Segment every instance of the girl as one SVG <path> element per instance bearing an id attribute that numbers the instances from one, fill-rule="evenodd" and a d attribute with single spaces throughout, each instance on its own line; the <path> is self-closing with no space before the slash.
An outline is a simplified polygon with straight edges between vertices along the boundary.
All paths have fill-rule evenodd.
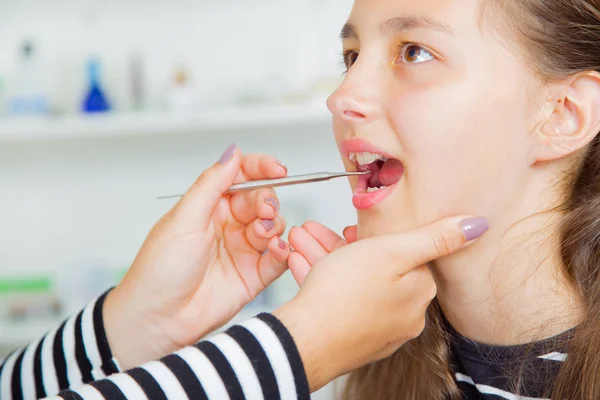
<path id="1" fill-rule="evenodd" d="M 533 398 L 600 399 L 600 137 L 600 1 L 596 0 L 422 0 L 357 0 L 341 34 L 347 77 L 327 102 L 334 116 L 335 136 L 347 170 L 372 170 L 371 177 L 351 181 L 355 192 L 352 202 L 358 210 L 358 239 L 408 230 L 444 216 L 467 211 L 490 218 L 491 231 L 472 247 L 430 264 L 438 287 L 437 299 L 430 305 L 425 332 L 389 358 L 351 373 L 345 392 L 345 399 L 516 399 L 518 395 Z M 324 244 L 342 240 L 313 222 L 290 233 L 290 242 L 296 251 L 288 263 L 299 281 L 330 248 Z"/>

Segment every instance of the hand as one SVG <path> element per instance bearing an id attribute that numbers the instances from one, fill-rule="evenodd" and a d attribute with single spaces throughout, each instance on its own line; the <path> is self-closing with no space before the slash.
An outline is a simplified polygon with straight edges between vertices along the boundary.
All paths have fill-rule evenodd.
<path id="1" fill-rule="evenodd" d="M 462 217 L 442 220 L 424 228 L 407 233 L 369 238 L 339 248 L 316 263 L 304 281 L 297 296 L 274 313 L 289 330 L 295 341 L 303 361 L 312 391 L 316 390 L 337 377 L 371 362 L 388 357 L 406 342 L 420 335 L 425 325 L 425 312 L 430 302 L 436 296 L 436 285 L 426 263 L 451 254 L 469 245 L 488 228 L 484 219 L 466 219 Z M 322 243 L 324 249 L 341 243 L 340 242 Z"/>
<path id="2" fill-rule="evenodd" d="M 104 317 L 108 339 L 114 354 L 125 369 L 160 357 L 187 345 L 195 343 L 203 336 L 225 323 L 286 270 L 289 247 L 278 237 L 285 231 L 285 221 L 279 214 L 279 202 L 272 188 L 229 195 L 222 195 L 232 184 L 251 180 L 284 177 L 287 173 L 286 168 L 273 157 L 262 155 L 243 156 L 232 146 L 215 165 L 203 173 L 185 195 L 152 229 L 124 279 L 107 297 L 104 309 Z"/>
<path id="3" fill-rule="evenodd" d="M 318 222 L 310 221 L 303 224 L 302 227 L 294 227 L 290 230 L 288 237 L 290 244 L 294 250 L 290 255 L 288 259 L 288 266 L 298 284 L 301 285 L 313 266 L 330 253 L 337 249 L 357 240 L 357 225 L 346 227 L 343 232 L 344 239 L 331 230 Z"/>

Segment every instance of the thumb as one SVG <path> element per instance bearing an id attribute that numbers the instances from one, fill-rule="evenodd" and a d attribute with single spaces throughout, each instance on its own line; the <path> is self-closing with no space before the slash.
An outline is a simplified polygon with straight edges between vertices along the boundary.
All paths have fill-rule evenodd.
<path id="1" fill-rule="evenodd" d="M 176 207 L 175 214 L 175 218 L 179 219 L 188 226 L 198 227 L 199 226 L 203 227 L 207 225 L 219 200 L 234 182 L 241 166 L 241 156 L 235 143 L 227 148 L 218 161 L 212 166 L 203 172 L 182 198 Z"/>
<path id="2" fill-rule="evenodd" d="M 489 221 L 482 217 L 467 217 L 463 216 L 443 219 L 422 228 L 403 234 L 387 236 L 389 241 L 385 246 L 389 249 L 393 249 L 396 256 L 403 261 L 399 263 L 404 269 L 400 274 L 405 274 L 412 269 L 432 261 L 452 254 L 472 244 L 489 230 Z"/>

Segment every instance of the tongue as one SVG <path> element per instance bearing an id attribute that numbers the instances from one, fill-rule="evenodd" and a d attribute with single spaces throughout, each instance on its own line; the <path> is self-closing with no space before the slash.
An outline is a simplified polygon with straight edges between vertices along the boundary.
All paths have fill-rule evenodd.
<path id="1" fill-rule="evenodd" d="M 384 186 L 390 186 L 398 182 L 401 178 L 404 172 L 404 168 L 402 163 L 398 160 L 391 159 L 384 163 L 380 170 L 378 174 L 378 181 Z"/>
<path id="2" fill-rule="evenodd" d="M 368 187 L 380 187 L 381 183 L 379 179 L 379 175 L 380 171 L 379 168 L 370 168 L 371 172 L 371 175 L 369 176 Z"/>

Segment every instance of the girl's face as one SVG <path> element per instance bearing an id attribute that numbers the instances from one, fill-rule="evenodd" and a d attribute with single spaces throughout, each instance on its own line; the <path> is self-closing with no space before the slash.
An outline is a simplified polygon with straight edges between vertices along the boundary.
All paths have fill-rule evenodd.
<path id="1" fill-rule="evenodd" d="M 335 136 L 347 170 L 372 170 L 370 177 L 350 178 L 355 194 L 352 202 L 358 210 L 359 236 L 364 237 L 408 230 L 447 216 L 462 214 L 486 216 L 492 220 L 521 202 L 531 183 L 529 153 L 538 109 L 539 81 L 518 57 L 515 43 L 501 41 L 497 30 L 487 26 L 478 0 L 356 0 L 348 22 L 342 31 L 344 58 L 348 71 L 342 84 L 328 100 L 328 105 L 333 114 Z M 390 160 L 373 162 L 375 156 L 363 153 L 383 155 Z M 369 187 L 388 186 L 378 191 L 364 192 Z"/>

